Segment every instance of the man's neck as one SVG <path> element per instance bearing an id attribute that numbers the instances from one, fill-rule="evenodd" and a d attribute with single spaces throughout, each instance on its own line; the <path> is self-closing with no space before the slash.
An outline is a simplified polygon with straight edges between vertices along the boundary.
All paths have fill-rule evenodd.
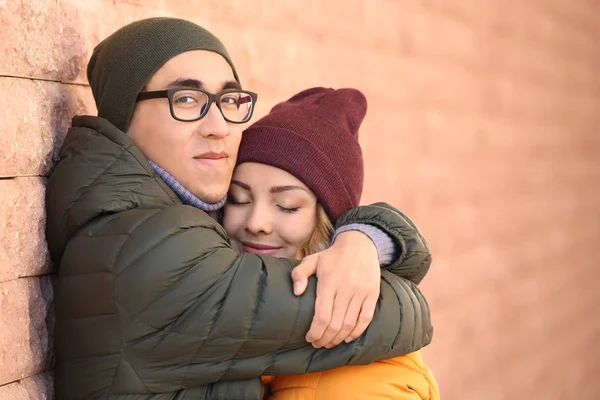
<path id="1" fill-rule="evenodd" d="M 152 161 L 148 161 L 154 170 L 177 195 L 184 204 L 190 205 L 207 212 L 219 210 L 225 203 L 226 197 L 217 203 L 208 203 L 203 201 L 188 190 L 171 175 L 165 170 Z"/>

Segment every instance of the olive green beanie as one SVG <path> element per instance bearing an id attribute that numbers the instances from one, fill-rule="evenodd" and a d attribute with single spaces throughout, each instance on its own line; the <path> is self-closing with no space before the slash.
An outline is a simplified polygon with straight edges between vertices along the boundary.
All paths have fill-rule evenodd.
<path id="1" fill-rule="evenodd" d="M 213 34 L 196 24 L 182 19 L 158 17 L 136 21 L 119 29 L 96 46 L 88 64 L 87 73 L 98 111 L 98 116 L 105 118 L 125 133 L 128 129 L 135 107 L 137 96 L 157 70 L 172 58 L 181 53 L 193 50 L 205 50 L 214 52 L 224 57 L 231 67 L 235 78 L 239 82 L 237 72 L 225 47 Z"/>

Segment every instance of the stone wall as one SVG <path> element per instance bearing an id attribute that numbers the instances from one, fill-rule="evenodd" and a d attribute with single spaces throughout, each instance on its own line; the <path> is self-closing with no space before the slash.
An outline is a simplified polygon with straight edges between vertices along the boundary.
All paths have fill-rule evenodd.
<path id="1" fill-rule="evenodd" d="M 364 202 L 387 201 L 404 210 L 416 220 L 434 250 L 435 262 L 423 285 L 433 311 L 436 329 L 434 343 L 423 352 L 435 373 L 445 400 L 592 399 L 600 398 L 598 343 L 600 332 L 598 312 L 600 271 L 600 98 L 600 5 L 590 1 L 535 0 L 524 2 L 513 0 L 458 1 L 414 0 L 287 1 L 43 0 L 0 2 L 0 400 L 50 399 L 52 394 L 52 271 L 43 235 L 45 178 L 74 114 L 95 112 L 84 69 L 92 49 L 101 39 L 128 22 L 151 16 L 167 15 L 189 18 L 217 34 L 229 48 L 245 87 L 259 92 L 258 118 L 275 103 L 309 86 L 354 86 L 366 92 L 370 109 L 361 133 L 367 168 Z"/>

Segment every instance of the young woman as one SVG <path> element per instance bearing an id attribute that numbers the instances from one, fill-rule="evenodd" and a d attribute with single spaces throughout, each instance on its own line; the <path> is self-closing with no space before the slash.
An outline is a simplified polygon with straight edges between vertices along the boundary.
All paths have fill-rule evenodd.
<path id="1" fill-rule="evenodd" d="M 223 218 L 223 225 L 229 236 L 238 242 L 246 252 L 277 257 L 302 258 L 324 249 L 331 244 L 333 227 L 338 217 L 359 204 L 363 182 L 363 160 L 358 138 L 358 129 L 366 113 L 366 98 L 356 89 L 339 89 L 314 88 L 306 90 L 275 106 L 268 115 L 255 123 L 244 132 Z M 264 377 L 263 381 L 268 386 L 266 398 L 276 400 L 341 399 L 440 399 L 436 382 L 418 352 L 392 359 L 361 366 L 352 366 L 293 376 Z M 418 283 L 423 276 L 404 276 Z"/>

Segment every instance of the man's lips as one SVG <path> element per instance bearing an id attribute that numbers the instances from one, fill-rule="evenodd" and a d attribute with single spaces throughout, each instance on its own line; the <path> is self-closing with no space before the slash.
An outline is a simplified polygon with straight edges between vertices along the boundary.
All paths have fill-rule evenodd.
<path id="1" fill-rule="evenodd" d="M 250 242 L 242 242 L 245 251 L 249 253 L 263 255 L 271 254 L 282 248 L 280 247 L 267 245 Z"/>
<path id="2" fill-rule="evenodd" d="M 215 166 L 223 164 L 228 159 L 229 155 L 225 152 L 207 152 L 194 157 L 194 159 L 204 164 Z"/>
<path id="3" fill-rule="evenodd" d="M 223 152 L 207 152 L 194 157 L 196 159 L 217 159 L 228 158 L 229 156 L 227 152 L 221 151 Z"/>

